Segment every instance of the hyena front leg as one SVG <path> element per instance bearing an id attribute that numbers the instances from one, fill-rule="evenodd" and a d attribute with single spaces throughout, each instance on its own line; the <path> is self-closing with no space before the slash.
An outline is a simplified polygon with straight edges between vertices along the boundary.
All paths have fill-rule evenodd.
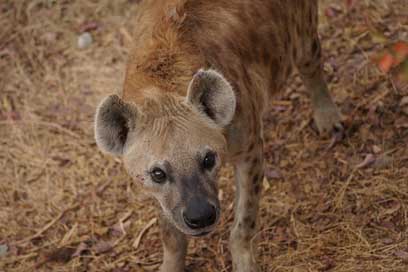
<path id="1" fill-rule="evenodd" d="M 342 131 L 341 118 L 338 110 L 329 93 L 329 90 L 326 81 L 325 82 L 321 54 L 321 46 L 317 30 L 318 20 L 317 5 L 316 3 L 310 11 L 312 15 L 306 17 L 312 19 L 309 29 L 304 29 L 304 33 L 300 35 L 302 38 L 302 43 L 301 56 L 295 61 L 303 81 L 310 95 L 314 114 L 314 119 L 318 129 L 321 134 L 325 134 L 338 130 Z"/>
<path id="2" fill-rule="evenodd" d="M 254 250 L 251 246 L 251 242 L 256 230 L 257 218 L 262 182 L 264 174 L 263 155 L 263 139 L 259 137 L 259 141 L 254 149 L 243 159 L 235 163 L 236 194 L 235 207 L 235 217 L 230 239 L 230 247 L 233 263 L 233 271 L 238 272 L 256 272 L 260 270 L 256 263 Z"/>
<path id="3" fill-rule="evenodd" d="M 330 95 L 327 84 L 323 76 L 323 71 L 320 58 L 320 53 L 315 52 L 308 61 L 304 62 L 299 68 L 300 73 L 304 83 L 310 95 L 313 111 L 313 115 L 315 122 L 320 134 L 326 134 L 334 131 L 343 130 L 341 123 L 341 118 L 338 110 Z M 320 44 L 318 38 L 315 39 L 313 48 L 320 52 Z"/>
<path id="4" fill-rule="evenodd" d="M 185 264 L 185 257 L 186 255 L 188 242 L 185 235 L 178 230 L 175 226 L 166 220 L 162 215 L 159 221 L 160 225 L 161 237 L 163 245 L 163 262 L 160 268 L 160 272 L 184 272 Z"/>

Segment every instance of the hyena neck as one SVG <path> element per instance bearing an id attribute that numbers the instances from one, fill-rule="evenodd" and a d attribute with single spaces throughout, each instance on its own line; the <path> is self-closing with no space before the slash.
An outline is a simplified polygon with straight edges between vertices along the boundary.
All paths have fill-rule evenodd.
<path id="1" fill-rule="evenodd" d="M 165 93 L 174 93 L 175 95 L 186 96 L 188 85 L 193 75 L 201 68 L 206 68 L 205 61 L 197 48 L 191 41 L 187 41 L 183 36 L 179 27 L 172 21 L 167 24 L 161 24 L 160 28 L 152 26 L 151 35 L 135 39 L 135 45 L 132 50 L 128 62 L 123 92 L 123 99 L 129 101 L 139 103 L 143 103 L 146 96 L 151 94 L 151 90 L 159 90 Z"/>

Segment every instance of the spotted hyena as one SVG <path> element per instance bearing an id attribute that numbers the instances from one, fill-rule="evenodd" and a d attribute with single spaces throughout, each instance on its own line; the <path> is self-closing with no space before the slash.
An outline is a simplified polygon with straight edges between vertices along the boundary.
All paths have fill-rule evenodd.
<path id="1" fill-rule="evenodd" d="M 226 160 L 234 164 L 236 189 L 235 218 L 230 237 L 230 249 L 232 254 L 234 271 L 259 271 L 249 242 L 256 231 L 257 216 L 264 172 L 262 116 L 270 102 L 272 95 L 280 90 L 295 66 L 297 68 L 310 95 L 316 124 L 322 134 L 341 128 L 338 111 L 329 94 L 323 76 L 320 44 L 317 31 L 318 9 L 316 0 L 145 0 L 140 5 L 135 23 L 134 46 L 128 62 L 122 96 L 112 95 L 104 99 L 96 111 L 95 132 L 97 144 L 103 151 L 122 156 L 127 172 L 143 190 L 158 200 L 162 209 L 161 228 L 164 253 L 161 271 L 178 272 L 183 271 L 188 236 L 201 236 L 213 231 L 220 217 L 220 207 L 217 191 L 217 173 Z"/>

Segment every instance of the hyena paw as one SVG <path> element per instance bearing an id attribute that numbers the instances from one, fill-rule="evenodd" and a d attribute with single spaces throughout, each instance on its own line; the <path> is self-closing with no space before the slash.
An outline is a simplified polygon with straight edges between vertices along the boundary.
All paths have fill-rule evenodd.
<path id="1" fill-rule="evenodd" d="M 258 265 L 254 259 L 251 253 L 252 252 L 246 251 L 248 252 L 240 252 L 240 254 L 237 254 L 233 255 L 233 271 L 236 272 L 259 272 L 261 271 Z"/>
<path id="2" fill-rule="evenodd" d="M 314 120 L 319 131 L 320 135 L 328 135 L 339 132 L 343 132 L 344 130 L 343 126 L 341 122 L 341 117 L 337 108 L 334 104 L 330 104 L 332 105 L 326 105 L 322 107 L 318 107 L 314 112 Z"/>

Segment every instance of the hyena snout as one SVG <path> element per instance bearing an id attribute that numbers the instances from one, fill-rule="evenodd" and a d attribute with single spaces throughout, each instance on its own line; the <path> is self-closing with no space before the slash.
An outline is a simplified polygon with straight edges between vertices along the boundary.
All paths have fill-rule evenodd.
<path id="1" fill-rule="evenodd" d="M 204 198 L 200 197 L 193 197 L 189 202 L 186 208 L 183 212 L 183 218 L 186 225 L 190 228 L 195 230 L 209 227 L 215 224 L 217 220 L 218 215 L 218 211 L 217 207 Z"/>

